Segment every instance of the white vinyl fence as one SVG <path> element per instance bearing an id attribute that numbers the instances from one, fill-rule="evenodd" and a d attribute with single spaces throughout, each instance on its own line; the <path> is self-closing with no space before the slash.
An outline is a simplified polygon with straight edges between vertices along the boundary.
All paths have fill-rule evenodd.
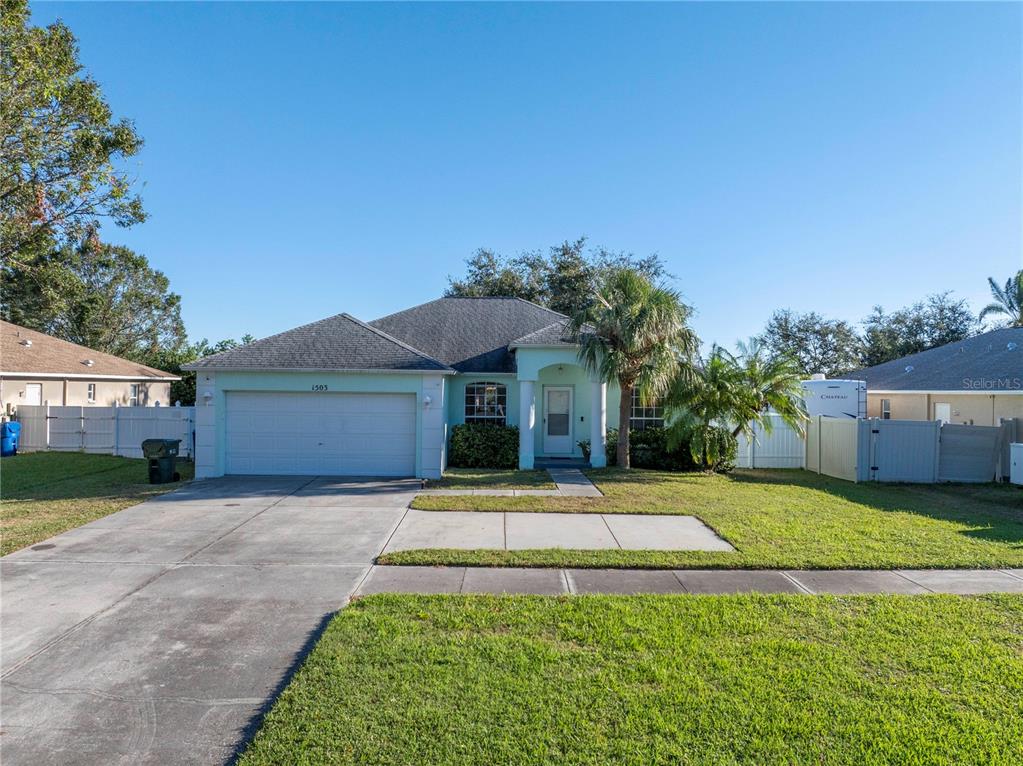
<path id="1" fill-rule="evenodd" d="M 771 429 L 769 433 L 759 424 L 753 424 L 754 437 L 751 441 L 743 433 L 738 436 L 737 466 L 744 468 L 804 468 L 805 450 L 803 438 L 795 431 L 785 424 L 780 415 L 772 413 L 767 416 L 771 423 Z"/>
<path id="2" fill-rule="evenodd" d="M 805 441 L 779 419 L 775 421 L 770 437 L 759 433 L 758 443 L 750 444 L 740 437 L 737 466 L 752 468 L 804 467 L 814 472 L 856 482 L 870 481 L 914 483 L 959 482 L 986 482 L 1000 480 L 1008 474 L 1008 444 L 1019 436 L 1023 422 L 1006 420 L 999 426 L 970 426 L 927 421 L 834 418 L 818 416 L 807 424 Z"/>
<path id="3" fill-rule="evenodd" d="M 142 458 L 141 441 L 151 438 L 181 439 L 180 455 L 189 457 L 193 456 L 194 407 L 110 407 L 38 406 L 23 405 L 18 407 L 17 419 L 22 425 L 18 451 L 80 451 Z"/>

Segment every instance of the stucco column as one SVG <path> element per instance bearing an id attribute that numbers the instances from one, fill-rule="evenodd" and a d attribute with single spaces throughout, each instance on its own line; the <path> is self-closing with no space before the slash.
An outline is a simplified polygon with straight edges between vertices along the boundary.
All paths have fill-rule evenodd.
<path id="1" fill-rule="evenodd" d="M 194 412 L 195 446 L 195 478 L 200 479 L 223 476 L 222 444 L 217 438 L 216 396 L 217 392 L 214 373 L 201 371 L 196 373 L 196 402 Z"/>
<path id="2" fill-rule="evenodd" d="M 590 463 L 593 468 L 601 468 L 606 466 L 606 383 L 595 381 L 591 383 L 591 419 L 590 423 L 591 433 L 590 440 L 591 448 Z"/>
<path id="3" fill-rule="evenodd" d="M 534 384 L 533 380 L 519 380 L 519 401 L 520 405 L 519 420 L 519 470 L 533 469 L 534 465 L 534 442 L 535 420 Z"/>

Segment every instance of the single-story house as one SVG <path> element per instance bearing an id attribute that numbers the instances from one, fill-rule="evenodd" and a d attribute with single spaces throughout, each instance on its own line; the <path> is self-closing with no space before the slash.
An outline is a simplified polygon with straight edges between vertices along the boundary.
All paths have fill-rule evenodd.
<path id="1" fill-rule="evenodd" d="M 21 405 L 96 406 L 143 406 L 170 405 L 170 383 L 181 378 L 170 373 L 60 339 L 4 321 L 0 321 L 0 405 L 8 414 Z"/>
<path id="2" fill-rule="evenodd" d="M 568 331 L 569 317 L 522 299 L 493 298 L 443 298 L 366 323 L 344 313 L 199 360 L 186 368 L 197 371 L 196 476 L 203 477 L 239 474 L 357 475 L 439 477 L 446 466 L 449 430 L 460 423 L 494 423 L 519 427 L 519 467 L 532 468 L 537 458 L 581 458 L 580 440 L 597 445 L 592 451 L 591 465 L 604 465 L 606 428 L 618 426 L 618 388 L 606 385 L 583 369 Z M 634 425 L 660 424 L 660 410 L 634 403 Z"/>
<path id="3" fill-rule="evenodd" d="M 938 420 L 949 423 L 973 425 L 998 425 L 1003 418 L 1023 418 L 1023 328 L 1005 328 L 988 332 L 852 373 L 849 377 L 866 380 L 868 396 L 868 416 L 887 419 Z"/>

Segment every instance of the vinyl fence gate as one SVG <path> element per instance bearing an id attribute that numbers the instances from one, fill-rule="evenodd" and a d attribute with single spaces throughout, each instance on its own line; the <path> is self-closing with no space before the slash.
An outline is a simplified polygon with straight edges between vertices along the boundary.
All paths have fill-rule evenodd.
<path id="1" fill-rule="evenodd" d="M 913 483 L 956 482 L 980 483 L 1000 480 L 1006 475 L 1007 461 L 1004 457 L 1016 425 L 1007 420 L 999 426 L 974 426 L 925 421 L 871 419 L 849 420 L 819 416 L 808 424 L 806 446 L 806 468 L 815 472 L 856 482 L 869 481 Z"/>

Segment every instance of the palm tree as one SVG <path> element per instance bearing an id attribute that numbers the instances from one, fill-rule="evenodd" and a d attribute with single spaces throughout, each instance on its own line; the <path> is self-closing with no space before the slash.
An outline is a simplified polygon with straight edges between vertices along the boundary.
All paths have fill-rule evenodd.
<path id="1" fill-rule="evenodd" d="M 619 268 L 607 274 L 595 293 L 593 305 L 573 318 L 572 330 L 579 343 L 579 359 L 585 368 L 606 383 L 617 383 L 620 393 L 617 463 L 621 468 L 630 468 L 629 439 L 633 389 L 638 389 L 642 398 L 648 399 L 662 396 L 674 380 L 691 378 L 699 339 L 687 324 L 691 310 L 674 290 L 653 284 L 650 279 L 635 269 Z"/>
<path id="2" fill-rule="evenodd" d="M 805 424 L 808 419 L 801 383 L 802 375 L 798 364 L 788 356 L 773 353 L 761 338 L 753 338 L 746 342 L 737 343 L 738 354 L 734 355 L 724 352 L 729 362 L 735 366 L 741 386 L 747 388 L 751 398 L 752 411 L 734 414 L 743 417 L 732 432 L 736 436 L 750 428 L 753 423 L 761 426 L 766 433 L 770 433 L 773 427 L 773 419 L 767 416 L 772 411 L 781 416 L 782 420 L 802 437 L 805 433 Z"/>
<path id="3" fill-rule="evenodd" d="M 715 345 L 707 359 L 699 365 L 691 380 L 675 379 L 666 397 L 665 408 L 668 425 L 668 447 L 673 450 L 687 444 L 693 460 L 706 470 L 712 469 L 724 457 L 720 453 L 720 432 L 728 433 L 722 426 L 733 421 L 743 424 L 737 431 L 749 430 L 749 415 L 756 409 L 757 399 L 752 388 L 745 384 L 741 369 L 727 351 Z"/>
<path id="4" fill-rule="evenodd" d="M 986 306 L 979 314 L 979 319 L 983 320 L 990 315 L 1004 315 L 1008 316 L 1007 327 L 1023 327 L 1023 270 L 1020 270 L 1006 281 L 1004 287 L 999 287 L 993 278 L 988 278 L 989 287 L 994 301 Z"/>

